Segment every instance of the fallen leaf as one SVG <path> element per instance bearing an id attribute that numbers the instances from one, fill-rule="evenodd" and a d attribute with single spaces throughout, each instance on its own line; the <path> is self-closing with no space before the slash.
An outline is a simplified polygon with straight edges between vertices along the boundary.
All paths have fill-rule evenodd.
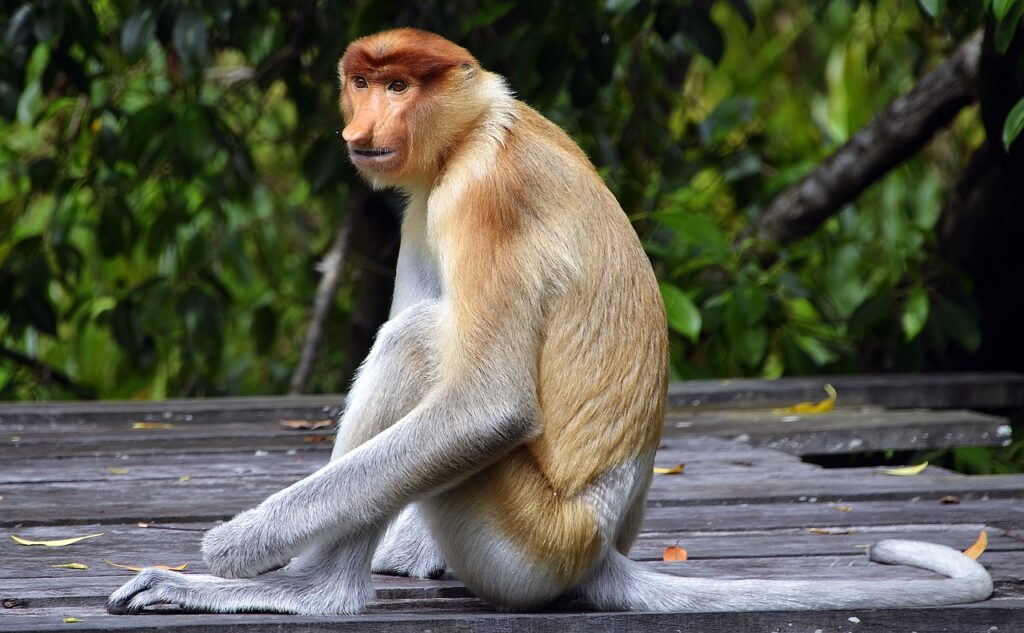
<path id="1" fill-rule="evenodd" d="M 652 471 L 657 474 L 679 474 L 683 472 L 685 468 L 685 464 L 681 463 L 677 465 L 672 467 L 659 467 L 655 466 Z"/>
<path id="2" fill-rule="evenodd" d="M 842 512 L 851 512 L 854 508 L 851 506 L 843 505 L 829 504 L 829 507 L 835 510 Z"/>
<path id="3" fill-rule="evenodd" d="M 302 430 L 314 430 L 329 427 L 333 425 L 333 421 L 330 419 L 323 419 L 319 420 L 283 420 L 278 423 L 287 429 Z"/>
<path id="4" fill-rule="evenodd" d="M 809 532 L 814 534 L 835 536 L 840 535 L 844 535 L 842 536 L 853 534 L 853 530 L 832 530 L 821 528 L 813 527 L 809 528 Z"/>
<path id="5" fill-rule="evenodd" d="M 955 495 L 946 495 L 940 499 L 940 503 L 948 505 L 959 504 L 960 502 L 960 497 Z"/>
<path id="6" fill-rule="evenodd" d="M 986 549 L 988 542 L 987 535 L 984 529 L 982 529 L 977 540 L 968 548 L 963 553 L 967 556 L 976 560 Z"/>
<path id="7" fill-rule="evenodd" d="M 82 622 L 83 620 L 73 617 L 65 617 L 67 618 L 63 618 L 63 623 L 75 623 Z"/>
<path id="8" fill-rule="evenodd" d="M 63 568 L 68 569 L 83 570 L 88 569 L 88 565 L 80 563 L 68 563 L 64 564 L 55 564 L 50 566 L 57 568 Z"/>
<path id="9" fill-rule="evenodd" d="M 827 394 L 827 398 L 816 403 L 810 402 L 802 402 L 788 407 L 773 409 L 773 413 L 777 415 L 781 415 L 797 413 L 802 414 L 816 414 L 828 412 L 833 410 L 837 399 L 837 390 L 830 384 L 825 384 L 823 388 Z"/>
<path id="10" fill-rule="evenodd" d="M 191 477 L 187 475 L 183 475 L 179 477 L 179 482 L 186 482 L 190 481 Z"/>
<path id="11" fill-rule="evenodd" d="M 132 430 L 164 430 L 173 429 L 175 425 L 171 423 L 161 422 L 136 422 L 132 424 Z"/>
<path id="12" fill-rule="evenodd" d="M 131 571 L 139 572 L 145 568 L 149 568 L 173 571 L 179 572 L 185 570 L 189 563 L 185 563 L 174 567 L 166 565 L 148 565 L 144 567 L 142 566 L 126 565 L 113 562 L 104 558 L 104 562 L 114 567 Z"/>
<path id="13" fill-rule="evenodd" d="M 316 444 L 333 441 L 334 439 L 334 435 L 310 435 L 302 437 L 305 443 Z"/>
<path id="14" fill-rule="evenodd" d="M 10 441 L 13 443 L 17 443 L 21 441 L 21 437 L 16 435 L 12 435 L 11 437 L 10 435 Z"/>
<path id="15" fill-rule="evenodd" d="M 40 541 L 24 539 L 13 534 L 10 536 L 14 541 L 22 545 L 31 546 L 37 545 L 51 547 L 62 547 L 77 543 L 84 540 L 99 537 L 105 533 L 96 533 L 88 535 L 63 539 L 51 540 L 42 540 Z"/>
<path id="16" fill-rule="evenodd" d="M 663 552 L 663 561 L 669 562 L 686 561 L 688 558 L 687 550 L 678 546 L 679 542 L 678 539 L 673 546 L 666 547 Z"/>
<path id="17" fill-rule="evenodd" d="M 107 470 L 109 474 L 116 475 L 121 475 L 128 474 L 131 470 L 127 468 L 108 468 Z"/>
<path id="18" fill-rule="evenodd" d="M 911 476 L 916 475 L 923 471 L 927 467 L 928 463 L 927 461 L 917 465 L 886 469 L 882 470 L 882 474 L 897 476 Z"/>

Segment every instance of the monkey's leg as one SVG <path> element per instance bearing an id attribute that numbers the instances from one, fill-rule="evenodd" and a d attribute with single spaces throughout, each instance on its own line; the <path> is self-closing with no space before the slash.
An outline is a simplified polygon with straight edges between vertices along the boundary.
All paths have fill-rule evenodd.
<path id="1" fill-rule="evenodd" d="M 432 330 L 433 318 L 423 314 L 435 309 L 429 303 L 420 303 L 402 311 L 393 321 L 384 326 L 350 390 L 345 410 L 339 421 L 338 435 L 331 460 L 337 459 L 390 426 L 409 413 L 435 383 L 436 352 L 429 343 L 437 336 Z M 371 570 L 377 573 L 436 579 L 445 572 L 445 560 L 429 531 L 418 507 L 409 504 L 389 525 L 373 558 Z"/>
<path id="2" fill-rule="evenodd" d="M 400 421 L 335 460 L 312 475 L 275 494 L 256 507 L 207 533 L 203 543 L 204 557 L 214 572 L 223 577 L 248 577 L 286 563 L 293 556 L 314 542 L 380 527 L 409 503 L 452 485 L 494 461 L 537 432 L 536 400 L 525 362 L 503 364 L 502 349 L 498 344 L 488 350 L 497 358 L 482 361 L 483 366 L 502 367 L 502 372 L 472 376 L 473 382 L 465 380 L 441 381 Z M 437 323 L 438 310 L 428 309 L 414 325 L 428 329 Z"/>
<path id="3" fill-rule="evenodd" d="M 419 578 L 438 578 L 446 571 L 445 559 L 428 527 L 418 504 L 413 504 L 408 506 L 391 522 L 374 555 L 371 568 L 374 573 L 401 575 Z"/>
<path id="4" fill-rule="evenodd" d="M 284 568 L 252 579 L 227 579 L 209 575 L 188 575 L 156 569 L 144 570 L 109 597 L 108 608 L 112 613 L 137 613 L 146 606 L 162 603 L 174 603 L 190 609 L 227 612 L 256 610 L 311 614 L 316 613 L 351 613 L 359 610 L 374 596 L 369 577 L 370 561 L 383 528 L 383 523 L 350 535 L 332 535 L 315 541 Z M 435 306 L 425 303 L 407 309 L 383 327 L 350 392 L 345 411 L 339 422 L 339 429 L 332 460 L 339 459 L 407 414 L 420 400 L 433 383 L 433 351 L 427 344 L 431 339 L 431 328 L 436 321 Z M 242 540 L 235 545 L 246 550 L 253 543 Z"/>
<path id="5" fill-rule="evenodd" d="M 176 604 L 188 610 L 230 613 L 255 611 L 318 615 L 346 614 L 360 611 L 374 596 L 374 589 L 366 572 L 377 539 L 371 535 L 359 534 L 330 543 L 312 547 L 285 568 L 251 579 L 226 579 L 208 575 L 186 574 L 160 569 L 145 569 L 112 594 L 107 603 L 107 610 L 114 614 L 135 614 L 154 604 Z"/>

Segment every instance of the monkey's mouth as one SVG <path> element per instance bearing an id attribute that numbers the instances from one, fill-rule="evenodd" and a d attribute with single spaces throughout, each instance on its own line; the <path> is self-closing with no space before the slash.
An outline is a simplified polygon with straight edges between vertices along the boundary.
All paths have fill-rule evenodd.
<path id="1" fill-rule="evenodd" d="M 351 149 L 352 154 L 361 158 L 367 158 L 371 159 L 389 156 L 395 153 L 395 149 L 385 148 L 359 149 L 352 148 Z"/>

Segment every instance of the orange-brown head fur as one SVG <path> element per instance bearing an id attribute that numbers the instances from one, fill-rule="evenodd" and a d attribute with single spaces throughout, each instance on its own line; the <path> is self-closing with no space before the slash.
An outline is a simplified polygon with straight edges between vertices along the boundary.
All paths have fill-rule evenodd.
<path id="1" fill-rule="evenodd" d="M 404 27 L 361 38 L 349 46 L 339 64 L 341 86 L 340 107 L 346 123 L 343 134 L 356 168 L 375 185 L 429 185 L 440 171 L 461 134 L 487 105 L 474 91 L 481 73 L 478 61 L 465 49 L 435 34 Z"/>

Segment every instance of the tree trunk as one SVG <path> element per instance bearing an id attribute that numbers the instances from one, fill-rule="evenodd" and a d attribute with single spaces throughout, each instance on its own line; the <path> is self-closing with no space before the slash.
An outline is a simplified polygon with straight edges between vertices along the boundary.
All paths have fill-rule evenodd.
<path id="1" fill-rule="evenodd" d="M 1024 140 L 1018 139 L 1007 153 L 1002 146 L 1002 128 L 1008 112 L 1024 93 L 1024 27 L 1020 28 L 1006 55 L 999 55 L 993 44 L 994 27 L 989 23 L 983 45 L 978 84 L 982 119 L 986 130 L 987 140 L 975 153 L 956 188 L 944 207 L 938 227 L 938 254 L 968 274 L 973 284 L 972 295 L 981 313 L 982 344 L 977 353 L 959 360 L 963 368 L 1024 371 L 1024 327 L 1021 320 L 1024 308 L 1024 261 L 1021 252 L 1024 235 Z"/>

